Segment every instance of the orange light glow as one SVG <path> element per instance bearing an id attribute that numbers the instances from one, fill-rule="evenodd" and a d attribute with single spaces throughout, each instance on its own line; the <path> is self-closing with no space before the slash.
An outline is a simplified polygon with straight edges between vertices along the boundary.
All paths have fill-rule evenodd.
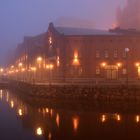
<path id="1" fill-rule="evenodd" d="M 119 121 L 121 121 L 121 117 L 118 113 L 116 116 L 116 120 Z"/>
<path id="2" fill-rule="evenodd" d="M 38 69 L 36 67 L 32 67 L 30 68 L 32 72 L 33 70 L 34 72 Z"/>
<path id="3" fill-rule="evenodd" d="M 5 70 L 2 68 L 0 68 L 0 72 L 3 72 Z"/>
<path id="4" fill-rule="evenodd" d="M 56 116 L 56 123 L 59 128 L 60 122 L 60 117 L 58 113 Z"/>
<path id="5" fill-rule="evenodd" d="M 140 63 L 135 63 L 135 66 L 138 67 L 140 66 Z"/>
<path id="6" fill-rule="evenodd" d="M 117 63 L 117 66 L 120 67 L 123 65 L 121 63 Z"/>
<path id="7" fill-rule="evenodd" d="M 21 62 L 17 65 L 20 67 L 24 66 L 23 65 Z"/>
<path id="8" fill-rule="evenodd" d="M 49 44 L 51 45 L 53 41 L 52 42 L 52 37 L 49 37 Z"/>
<path id="9" fill-rule="evenodd" d="M 18 110 L 18 115 L 21 116 L 23 115 L 23 112 L 21 108 Z"/>
<path id="10" fill-rule="evenodd" d="M 139 123 L 140 121 L 140 116 L 138 115 L 136 115 L 136 123 Z"/>
<path id="11" fill-rule="evenodd" d="M 51 140 L 52 136 L 51 132 L 49 132 L 48 136 L 48 140 Z"/>
<path id="12" fill-rule="evenodd" d="M 73 65 L 77 66 L 80 65 L 78 54 L 77 52 L 74 52 Z"/>
<path id="13" fill-rule="evenodd" d="M 105 67 L 107 65 L 106 62 L 104 62 L 100 65 L 103 67 Z"/>
<path id="14" fill-rule="evenodd" d="M 46 67 L 46 69 L 53 69 L 54 67 L 54 65 L 52 64 L 47 64 Z"/>
<path id="15" fill-rule="evenodd" d="M 103 122 L 103 124 L 106 120 L 106 115 L 102 115 L 101 118 L 101 122 Z"/>
<path id="16" fill-rule="evenodd" d="M 41 127 L 38 127 L 36 131 L 36 134 L 40 136 L 43 134 L 43 131 Z"/>
<path id="17" fill-rule="evenodd" d="M 57 66 L 60 66 L 60 59 L 58 55 L 57 60 Z"/>
<path id="18" fill-rule="evenodd" d="M 49 113 L 49 109 L 47 107 L 46 109 L 46 113 Z"/>
<path id="19" fill-rule="evenodd" d="M 37 57 L 37 62 L 41 63 L 40 62 L 42 61 L 42 57 L 38 56 L 40 57 Z"/>
<path id="20" fill-rule="evenodd" d="M 79 118 L 77 117 L 73 117 L 72 122 L 73 120 L 73 127 L 74 131 L 77 131 L 79 123 Z"/>
<path id="21" fill-rule="evenodd" d="M 14 101 L 11 101 L 10 104 L 11 108 L 15 107 L 14 106 Z"/>
<path id="22" fill-rule="evenodd" d="M 22 68 L 22 72 L 26 71 L 25 70 L 25 68 Z"/>

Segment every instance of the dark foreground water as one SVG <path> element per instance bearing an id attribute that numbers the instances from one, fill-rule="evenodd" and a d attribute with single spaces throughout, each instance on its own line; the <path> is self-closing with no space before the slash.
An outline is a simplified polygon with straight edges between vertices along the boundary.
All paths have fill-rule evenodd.
<path id="1" fill-rule="evenodd" d="M 119 113 L 119 111 L 115 112 L 115 108 L 111 111 L 104 109 L 104 111 L 100 111 L 97 109 L 93 109 L 97 111 L 88 111 L 88 109 L 84 111 L 82 109 L 78 110 L 72 109 L 67 109 L 64 105 L 64 107 L 56 107 L 56 109 L 45 106 L 38 106 L 41 101 L 37 100 L 35 103 L 32 99 L 33 104 L 31 103 L 25 103 L 14 94 L 7 90 L 0 90 L 0 140 L 96 140 L 100 139 L 105 140 L 129 140 L 129 139 L 133 140 L 140 139 L 140 112 L 135 112 L 131 113 L 126 111 Z M 136 107 L 140 108 L 140 106 Z M 133 110 L 133 108 L 130 109 Z"/>

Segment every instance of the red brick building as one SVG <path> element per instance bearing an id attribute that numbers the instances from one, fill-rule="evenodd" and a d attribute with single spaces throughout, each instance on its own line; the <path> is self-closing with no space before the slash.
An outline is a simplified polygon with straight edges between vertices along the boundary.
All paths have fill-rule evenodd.
<path id="1" fill-rule="evenodd" d="M 35 64 L 35 58 L 41 55 L 44 61 L 45 68 L 51 70 L 51 75 L 52 79 L 59 81 L 82 82 L 93 81 L 91 82 L 110 81 L 118 81 L 125 82 L 129 80 L 129 82 L 138 81 L 140 77 L 140 33 L 134 30 L 121 30 L 119 29 L 107 31 L 89 29 L 85 29 L 64 27 L 55 27 L 51 22 L 49 26 L 47 32 L 41 35 L 35 37 L 31 37 L 25 38 L 20 48 L 16 53 L 18 53 L 16 60 L 22 61 L 25 65 L 29 66 Z M 22 57 L 25 60 L 21 60 Z"/>

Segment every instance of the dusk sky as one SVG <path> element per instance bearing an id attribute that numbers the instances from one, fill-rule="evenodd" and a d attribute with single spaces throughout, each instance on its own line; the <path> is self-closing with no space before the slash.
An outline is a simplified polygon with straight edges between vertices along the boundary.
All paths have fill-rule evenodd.
<path id="1" fill-rule="evenodd" d="M 122 8 L 125 4 L 126 0 L 1 0 L 0 3 L 0 44 L 1 50 L 5 51 L 6 50 L 10 48 L 14 48 L 18 45 L 17 44 L 22 42 L 24 36 L 33 36 L 41 33 L 47 31 L 48 26 L 49 22 L 59 23 L 61 18 L 62 19 L 68 18 L 73 19 L 84 20 L 93 23 L 93 28 L 107 29 L 113 26 L 111 25 L 116 22 L 116 9 L 121 6 Z"/>

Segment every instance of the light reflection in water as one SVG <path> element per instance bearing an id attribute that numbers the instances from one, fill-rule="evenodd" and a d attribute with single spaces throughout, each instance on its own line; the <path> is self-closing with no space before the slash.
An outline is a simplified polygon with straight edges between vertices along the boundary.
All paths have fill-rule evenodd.
<path id="1" fill-rule="evenodd" d="M 4 98 L 3 97 L 3 92 L 4 91 L 0 90 L 0 99 Z"/>
<path id="2" fill-rule="evenodd" d="M 12 99 L 10 103 L 11 108 L 14 108 L 14 101 Z"/>
<path id="3" fill-rule="evenodd" d="M 114 113 L 103 112 L 101 115 L 101 113 L 91 112 L 90 116 L 91 115 L 95 119 L 91 120 L 87 120 L 81 115 L 76 116 L 74 115 L 78 113 L 77 112 L 73 112 L 66 110 L 65 110 L 63 115 L 63 110 L 58 110 L 52 109 L 47 106 L 36 108 L 38 107 L 33 107 L 27 104 L 24 104 L 20 99 L 16 98 L 13 95 L 12 97 L 9 91 L 8 100 L 9 100 L 8 104 L 10 105 L 10 109 L 14 107 L 17 112 L 18 116 L 22 116 L 24 117 L 19 117 L 22 122 L 23 120 L 23 123 L 30 123 L 28 124 L 34 133 L 35 136 L 42 136 L 49 140 L 53 139 L 54 135 L 55 135 L 54 132 L 58 134 L 57 132 L 61 132 L 57 130 L 61 130 L 64 126 L 68 127 L 68 131 L 71 129 L 72 132 L 77 135 L 80 133 L 81 129 L 83 129 L 90 121 L 92 124 L 91 128 L 96 122 L 100 121 L 100 125 L 97 127 L 104 125 L 107 127 L 111 125 L 122 124 L 119 122 L 123 121 L 124 122 L 129 121 L 126 123 L 131 123 L 135 124 L 140 122 L 140 115 L 135 115 L 133 114 L 132 113 L 130 119 L 127 115 L 125 116 L 124 114 Z M 7 101 L 7 92 L 0 91 L 0 96 L 3 96 L 3 100 Z M 87 115 L 89 118 L 88 113 L 86 115 L 84 113 L 86 112 L 82 112 L 85 116 Z M 27 118 L 28 118 L 30 122 L 27 121 Z M 69 113 L 71 113 L 71 116 L 69 116 Z M 66 123 L 69 121 L 71 123 Z M 47 123 L 47 128 L 46 126 Z M 61 115 L 60 113 L 61 111 Z M 113 120 L 113 124 L 112 122 Z"/>
<path id="4" fill-rule="evenodd" d="M 49 132 L 48 136 L 48 140 L 51 140 L 52 136 L 51 132 Z"/>
<path id="5" fill-rule="evenodd" d="M 73 128 L 75 132 L 77 131 L 79 124 L 79 118 L 78 117 L 74 117 L 72 118 L 73 124 Z"/>
<path id="6" fill-rule="evenodd" d="M 58 113 L 57 112 L 56 119 L 56 123 L 59 128 L 60 122 L 60 117 Z"/>
<path id="7" fill-rule="evenodd" d="M 140 118 L 140 116 L 138 115 L 137 114 L 135 119 L 137 124 L 138 122 L 139 124 Z"/>
<path id="8" fill-rule="evenodd" d="M 23 115 L 23 111 L 20 107 L 18 110 L 18 115 L 21 116 Z"/>
<path id="9" fill-rule="evenodd" d="M 46 113 L 49 113 L 49 108 L 46 108 Z"/>
<path id="10" fill-rule="evenodd" d="M 53 115 L 53 109 L 50 110 L 51 118 Z"/>
<path id="11" fill-rule="evenodd" d="M 40 136 L 43 135 L 43 131 L 41 127 L 38 127 L 36 130 L 36 134 Z"/>
<path id="12" fill-rule="evenodd" d="M 9 92 L 7 92 L 6 99 L 7 103 L 9 100 Z"/>
<path id="13" fill-rule="evenodd" d="M 121 116 L 119 114 L 115 114 L 116 118 L 116 119 L 118 122 L 121 121 Z"/>
<path id="14" fill-rule="evenodd" d="M 106 122 L 106 118 L 107 120 L 106 115 L 103 114 L 101 117 L 101 121 L 102 123 Z"/>

